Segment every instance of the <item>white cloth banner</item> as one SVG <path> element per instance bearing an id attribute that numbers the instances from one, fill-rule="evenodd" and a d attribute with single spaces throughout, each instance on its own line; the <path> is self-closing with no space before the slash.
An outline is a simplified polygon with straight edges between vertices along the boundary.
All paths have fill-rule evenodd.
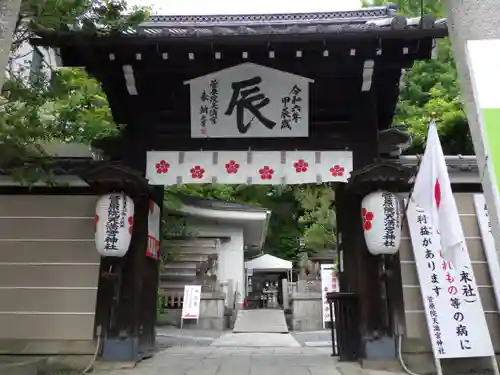
<path id="1" fill-rule="evenodd" d="M 329 304 L 326 297 L 328 292 L 338 292 L 338 281 L 335 273 L 333 264 L 322 264 L 320 273 L 321 277 L 322 299 L 322 309 L 323 323 L 323 327 L 325 327 L 325 323 L 331 321 L 330 310 Z M 333 321 L 335 321 L 335 316 L 332 308 Z"/>
<path id="2" fill-rule="evenodd" d="M 259 184 L 274 185 L 331 182 L 347 182 L 353 167 L 352 152 L 347 151 L 202 151 L 180 152 L 176 151 L 149 151 L 147 155 L 146 177 L 151 185 L 203 184 L 208 183 L 231 184 Z"/>
<path id="3" fill-rule="evenodd" d="M 184 289 L 184 293 L 182 313 L 181 318 L 184 319 L 199 319 L 200 315 L 201 290 L 201 285 L 185 285 Z"/>
<path id="4" fill-rule="evenodd" d="M 443 259 L 439 235 L 430 227 L 430 215 L 417 207 L 413 202 L 408 205 L 407 218 L 417 270 L 430 337 L 435 357 L 439 359 L 450 358 L 481 357 L 494 356 L 491 340 L 468 251 L 464 240 L 463 251 L 457 251 L 453 265 Z"/>

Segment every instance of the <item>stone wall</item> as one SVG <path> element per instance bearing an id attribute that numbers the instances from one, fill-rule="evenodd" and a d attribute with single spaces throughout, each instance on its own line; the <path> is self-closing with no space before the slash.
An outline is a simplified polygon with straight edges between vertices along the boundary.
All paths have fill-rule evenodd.
<path id="1" fill-rule="evenodd" d="M 323 329 L 322 314 L 322 300 L 321 293 L 302 293 L 296 292 L 291 295 L 292 319 L 292 329 L 295 331 L 314 331 Z"/>
<path id="2" fill-rule="evenodd" d="M 0 348 L 1 354 L 20 355 L 91 355 L 95 352 L 94 331 L 94 320 L 99 276 L 100 258 L 95 249 L 94 234 L 94 221 L 96 197 L 89 195 L 1 195 L 0 200 Z"/>

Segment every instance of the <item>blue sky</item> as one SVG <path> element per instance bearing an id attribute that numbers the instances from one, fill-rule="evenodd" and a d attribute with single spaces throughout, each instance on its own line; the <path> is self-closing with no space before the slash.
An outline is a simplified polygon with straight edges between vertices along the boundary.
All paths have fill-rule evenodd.
<path id="1" fill-rule="evenodd" d="M 199 15 L 222 14 L 254 14 L 287 13 L 316 12 L 361 9 L 361 0 L 314 0 L 304 1 L 282 0 L 249 0 L 245 1 L 225 0 L 179 0 L 175 1 L 155 0 L 127 0 L 128 5 L 151 6 L 153 10 L 153 14 L 170 15 Z"/>

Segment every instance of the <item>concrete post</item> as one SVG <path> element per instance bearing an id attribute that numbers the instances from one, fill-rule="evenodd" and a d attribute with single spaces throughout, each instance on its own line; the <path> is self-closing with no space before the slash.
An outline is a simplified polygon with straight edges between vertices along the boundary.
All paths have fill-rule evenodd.
<path id="1" fill-rule="evenodd" d="M 453 52 L 455 59 L 461 86 L 461 93 L 467 114 L 470 129 L 480 173 L 483 177 L 482 182 L 483 190 L 488 210 L 497 253 L 500 251 L 500 225 L 499 218 L 500 208 L 498 204 L 495 176 L 490 173 L 491 170 L 487 167 L 485 146 L 482 132 L 477 103 L 474 97 L 470 71 L 466 51 L 466 44 L 468 40 L 500 39 L 500 0 L 444 0 Z"/>
<path id="2" fill-rule="evenodd" d="M 288 280 L 286 279 L 282 279 L 282 293 L 283 309 L 286 310 L 290 308 L 289 298 L 288 285 Z"/>
<path id="3" fill-rule="evenodd" d="M 13 39 L 13 35 L 17 21 L 21 5 L 21 0 L 0 0 L 0 90 L 3 86 L 5 78 L 5 72 L 10 54 Z"/>

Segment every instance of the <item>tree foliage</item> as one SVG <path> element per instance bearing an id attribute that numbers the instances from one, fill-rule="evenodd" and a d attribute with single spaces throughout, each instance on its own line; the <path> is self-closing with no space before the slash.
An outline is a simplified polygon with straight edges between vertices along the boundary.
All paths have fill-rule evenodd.
<path id="1" fill-rule="evenodd" d="M 474 154 L 466 115 L 460 100 L 460 85 L 449 39 L 437 40 L 437 55 L 435 59 L 416 62 L 411 70 L 406 73 L 404 81 L 404 87 L 400 93 L 400 97 L 394 120 L 394 125 L 403 125 L 411 134 L 413 138 L 412 147 L 406 152 L 411 154 L 423 152 L 424 143 L 429 122 L 433 118 L 437 123 L 438 129 L 445 154 Z M 426 0 L 422 2 L 424 6 L 422 11 L 420 1 L 412 0 L 373 0 L 374 5 L 393 3 L 398 5 L 400 14 L 410 17 L 420 16 L 421 13 L 431 15 L 438 19 L 444 17 L 444 9 L 441 0 Z"/>
<path id="2" fill-rule="evenodd" d="M 87 75 L 84 70 L 76 68 L 64 68 L 54 70 L 49 61 L 43 59 L 47 54 L 37 49 L 30 49 L 28 43 L 34 32 L 41 30 L 54 30 L 63 26 L 75 29 L 92 26 L 100 32 L 118 31 L 138 24 L 148 15 L 146 10 L 137 8 L 127 12 L 126 3 L 122 0 L 23 0 L 14 35 L 11 53 L 6 73 L 7 77 L 0 96 L 0 162 L 6 163 L 12 158 L 22 158 L 39 155 L 41 149 L 37 146 L 40 141 L 60 140 L 66 142 L 76 142 L 89 143 L 93 140 L 116 133 L 118 129 L 114 123 L 106 97 L 97 81 Z M 42 59 L 36 64 L 38 58 Z"/>

